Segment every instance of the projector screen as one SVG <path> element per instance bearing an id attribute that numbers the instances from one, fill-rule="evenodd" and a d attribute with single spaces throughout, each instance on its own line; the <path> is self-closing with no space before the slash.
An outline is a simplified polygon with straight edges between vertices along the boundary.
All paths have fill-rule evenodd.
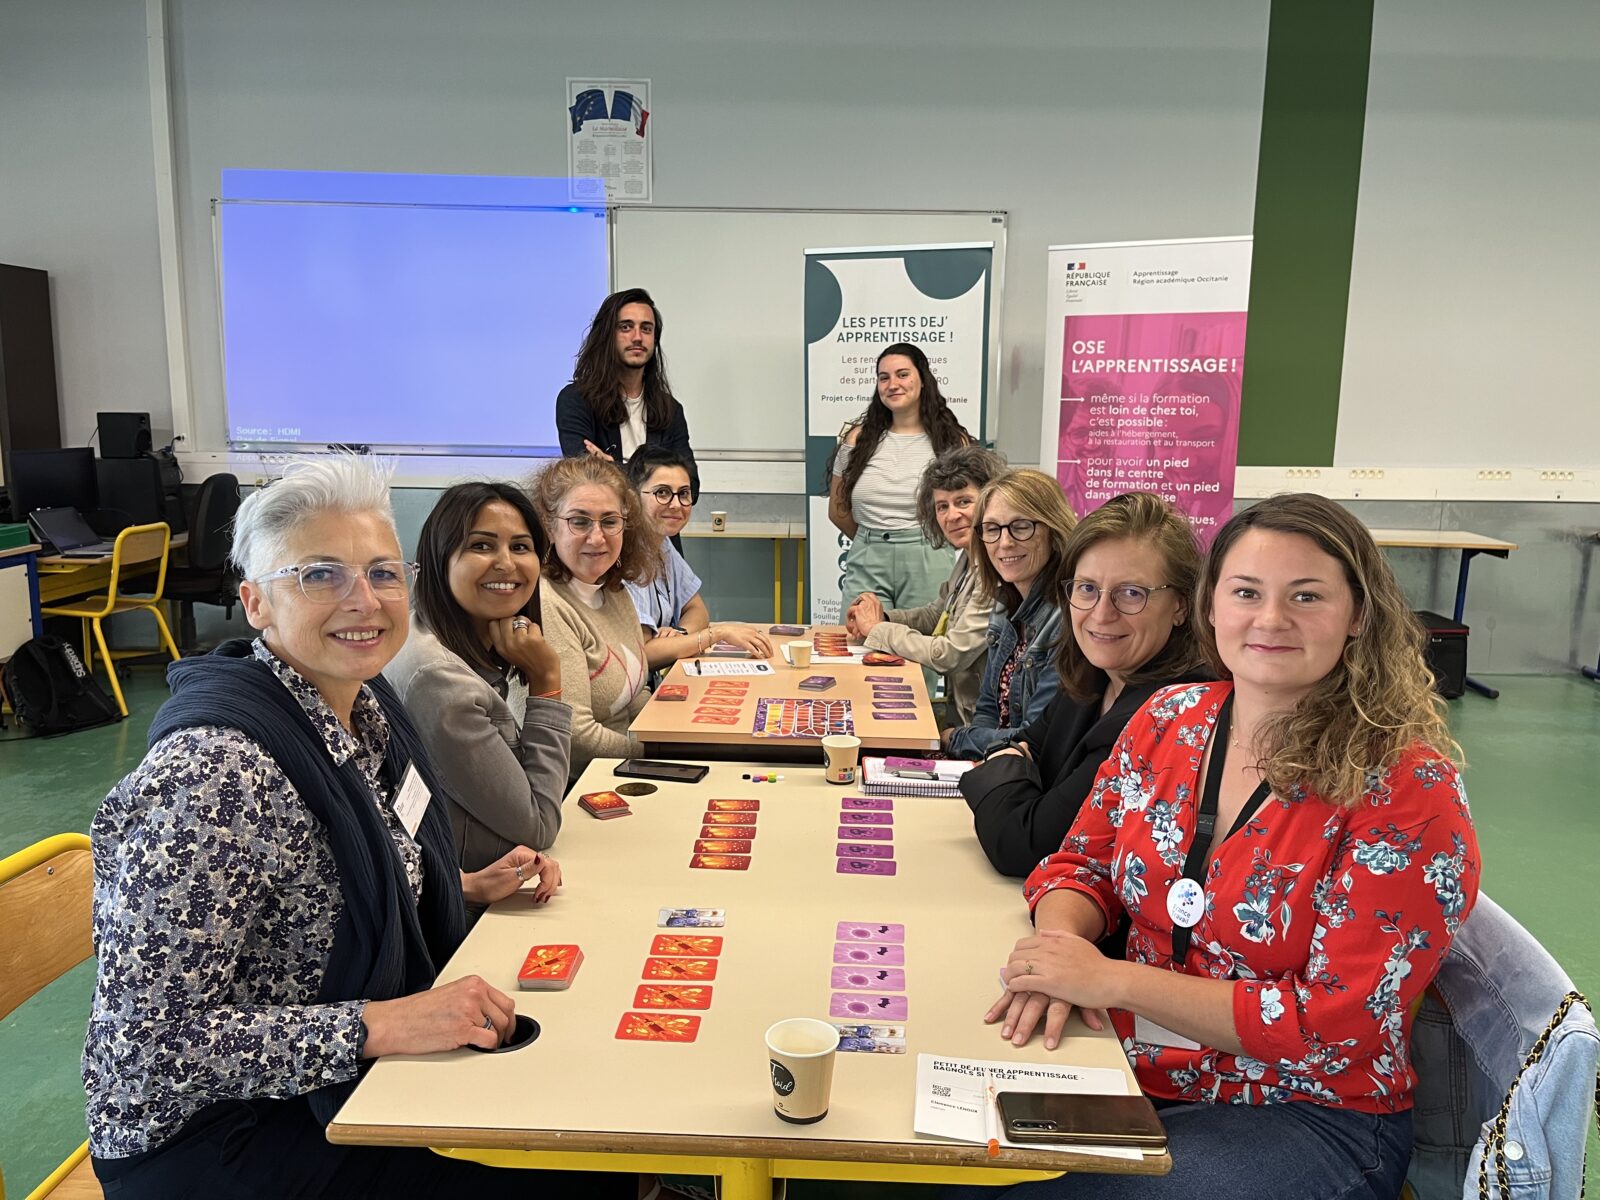
<path id="1" fill-rule="evenodd" d="M 567 180 L 232 170 L 223 173 L 223 196 L 218 205 L 224 365 L 229 442 L 236 448 L 355 444 L 393 452 L 555 455 L 554 396 L 571 378 L 574 355 L 609 285 L 607 222 L 603 210 L 570 205 Z"/>

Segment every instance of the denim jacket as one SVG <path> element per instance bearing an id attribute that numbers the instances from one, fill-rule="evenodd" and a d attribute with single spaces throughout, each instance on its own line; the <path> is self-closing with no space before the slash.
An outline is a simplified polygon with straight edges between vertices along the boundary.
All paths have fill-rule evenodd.
<path id="1" fill-rule="evenodd" d="M 1418 1082 L 1414 1096 L 1414 1151 L 1407 1178 L 1418 1200 L 1476 1200 L 1478 1171 L 1489 1143 L 1489 1128 L 1526 1057 L 1573 983 L 1544 948 L 1503 909 L 1483 895 L 1456 935 L 1414 1023 L 1411 1046 Z M 1575 1003 L 1552 1035 L 1539 1062 L 1524 1075 L 1513 1098 L 1506 1127 L 1505 1156 L 1511 1191 L 1502 1197 L 1493 1154 L 1486 1166 L 1490 1195 L 1498 1200 L 1562 1200 L 1579 1195 L 1587 1128 L 1593 1103 L 1600 1035 L 1589 1011 Z"/>
<path id="2" fill-rule="evenodd" d="M 972 723 L 954 730 L 947 750 L 953 758 L 981 758 L 989 751 L 1011 741 L 1044 712 L 1059 689 L 1059 677 L 1054 664 L 1054 654 L 1062 623 L 1062 613 L 1055 597 L 1047 596 L 1044 588 L 1035 588 L 1022 605 L 1015 620 L 997 603 L 989 618 L 987 662 Z M 1019 642 L 1018 627 L 1022 629 L 1029 648 L 1010 679 L 1009 726 L 1000 727 L 998 699 L 1000 676 Z"/>

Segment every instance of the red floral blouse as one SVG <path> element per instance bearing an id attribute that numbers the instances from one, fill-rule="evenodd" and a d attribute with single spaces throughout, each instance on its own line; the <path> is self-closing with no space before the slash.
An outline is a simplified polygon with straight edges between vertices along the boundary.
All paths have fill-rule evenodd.
<path id="1" fill-rule="evenodd" d="M 1218 847 L 1204 878 L 1205 905 L 1182 965 L 1171 960 L 1173 924 L 1165 903 L 1192 840 L 1202 757 L 1231 684 L 1211 683 L 1164 688 L 1132 719 L 1102 768 L 1060 851 L 1043 860 L 1024 884 L 1030 910 L 1051 890 L 1070 887 L 1096 902 L 1112 929 L 1125 911 L 1131 919 L 1127 958 L 1156 967 L 1235 981 L 1232 1018 L 1246 1053 L 1240 1057 L 1214 1048 L 1182 1049 L 1136 1039 L 1134 1014 L 1113 1009 L 1111 1018 L 1145 1093 L 1175 1100 L 1260 1104 L 1304 1099 L 1370 1113 L 1409 1109 L 1415 1078 L 1408 1053 L 1412 1006 L 1430 981 L 1478 893 L 1479 861 L 1475 834 L 1457 770 L 1446 758 L 1419 744 L 1385 774 L 1369 776 L 1365 794 L 1356 808 L 1334 807 L 1306 792 L 1270 797 L 1244 827 Z"/>

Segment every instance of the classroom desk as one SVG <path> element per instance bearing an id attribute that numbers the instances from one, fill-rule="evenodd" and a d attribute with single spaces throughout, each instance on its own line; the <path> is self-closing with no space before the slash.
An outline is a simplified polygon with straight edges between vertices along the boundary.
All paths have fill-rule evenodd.
<path id="1" fill-rule="evenodd" d="M 67 599 L 106 590 L 109 586 L 112 556 L 108 554 L 94 558 L 69 558 L 57 555 L 39 556 L 38 561 L 40 602 L 46 606 L 58 604 Z M 188 533 L 174 534 L 169 541 L 169 566 L 174 560 L 177 553 L 187 545 Z M 123 565 L 122 571 L 124 578 L 149 573 L 148 561 Z"/>
<path id="2" fill-rule="evenodd" d="M 795 599 L 795 623 L 802 619 L 806 553 L 806 526 L 785 520 L 757 521 L 728 521 L 723 531 L 712 531 L 708 517 L 703 522 L 686 527 L 678 536 L 695 539 L 770 539 L 773 545 L 774 597 L 773 623 L 782 623 L 783 558 L 782 543 L 787 540 L 797 540 Z"/>
<path id="3" fill-rule="evenodd" d="M 836 873 L 835 834 L 841 799 L 859 792 L 823 782 L 820 769 L 789 768 L 782 783 L 753 785 L 740 780 L 749 764 L 717 764 L 701 784 L 663 784 L 655 794 L 632 799 L 632 816 L 594 821 L 572 803 L 556 849 L 566 882 L 547 908 L 517 896 L 493 906 L 440 975 L 445 982 L 473 972 L 509 995 L 543 1030 L 536 1042 L 495 1056 L 464 1050 L 429 1056 L 390 1056 L 376 1064 L 326 1130 L 334 1143 L 429 1146 L 505 1167 L 721 1174 L 725 1200 L 768 1200 L 773 1177 L 1002 1184 L 1069 1170 L 1153 1174 L 1171 1170 L 1166 1153 L 1130 1161 L 1009 1148 L 988 1160 L 985 1147 L 919 1136 L 911 1128 L 918 1052 L 1026 1062 L 1043 1059 L 1118 1070 L 1128 1088 L 1137 1087 L 1113 1033 L 1089 1031 L 1074 1015 L 1060 1049 L 1013 1048 L 980 1018 L 997 994 L 996 973 L 1015 940 L 1031 930 L 1017 883 L 994 874 L 973 837 L 969 814 L 959 801 L 894 798 L 896 877 L 864 877 Z M 813 1126 L 787 1125 L 773 1114 L 762 1033 L 779 1018 L 828 1014 L 836 923 L 905 923 L 905 977 L 907 1054 L 839 1054 L 828 1117 Z M 714 934 L 724 939 L 708 1007 L 693 1044 L 622 1041 L 613 1034 L 632 1004 L 654 937 L 667 932 Z M 708 798 L 760 799 L 751 864 L 744 872 L 693 870 L 688 865 Z M 568 992 L 519 992 L 515 977 L 530 945 L 576 942 L 586 957 Z M 712 930 L 663 930 L 656 925 L 662 906 L 724 907 L 727 926 Z M 596 760 L 580 778 L 573 795 L 613 787 L 613 760 Z"/>
<path id="4" fill-rule="evenodd" d="M 645 744 L 647 757 L 703 759 L 757 758 L 766 761 L 820 762 L 820 738 L 771 738 L 754 736 L 753 728 L 758 698 L 850 699 L 855 732 L 862 740 L 864 751 L 883 750 L 920 753 L 939 748 L 939 734 L 921 666 L 911 663 L 900 666 L 865 667 L 857 660 L 815 658 L 809 668 L 792 668 L 778 655 L 769 660 L 775 673 L 763 676 L 699 677 L 687 673 L 687 664 L 748 660 L 715 658 L 680 660 L 664 677 L 663 682 L 689 686 L 688 701 L 664 701 L 653 695 L 631 726 L 631 732 Z M 721 677 L 750 682 L 736 725 L 696 723 L 695 710 L 707 693 L 709 683 Z M 872 686 L 867 676 L 892 676 L 913 687 L 914 720 L 875 720 L 871 706 Z M 835 676 L 836 686 L 820 693 L 797 688 L 799 680 L 818 674 Z M 809 639 L 812 629 L 841 631 L 841 626 L 815 626 L 800 636 Z M 769 634 L 775 643 L 799 639 Z"/>
<path id="5" fill-rule="evenodd" d="M 1461 553 L 1453 616 L 1454 621 L 1463 623 L 1470 563 L 1480 553 L 1506 559 L 1518 544 L 1467 531 L 1412 529 L 1370 529 L 1378 546 L 1391 548 L 1455 549 Z M 1468 675 L 1465 681 L 1467 686 L 1491 699 L 1498 699 L 1499 691 Z"/>
<path id="6" fill-rule="evenodd" d="M 43 633 L 37 560 L 40 544 L 27 544 L 0 550 L 0 662 L 6 660 L 24 642 Z"/>

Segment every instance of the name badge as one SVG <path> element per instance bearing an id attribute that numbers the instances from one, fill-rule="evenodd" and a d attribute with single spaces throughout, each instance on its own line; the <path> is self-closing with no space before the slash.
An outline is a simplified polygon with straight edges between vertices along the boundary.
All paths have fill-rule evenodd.
<path id="1" fill-rule="evenodd" d="M 1205 905 L 1203 888 L 1197 881 L 1184 877 L 1175 881 L 1168 893 L 1166 900 L 1168 915 L 1177 926 L 1188 928 L 1194 927 L 1203 914 Z"/>
<path id="2" fill-rule="evenodd" d="M 398 790 L 395 795 L 392 806 L 409 836 L 415 839 L 416 834 L 431 799 L 431 794 L 413 764 L 409 766 Z"/>

